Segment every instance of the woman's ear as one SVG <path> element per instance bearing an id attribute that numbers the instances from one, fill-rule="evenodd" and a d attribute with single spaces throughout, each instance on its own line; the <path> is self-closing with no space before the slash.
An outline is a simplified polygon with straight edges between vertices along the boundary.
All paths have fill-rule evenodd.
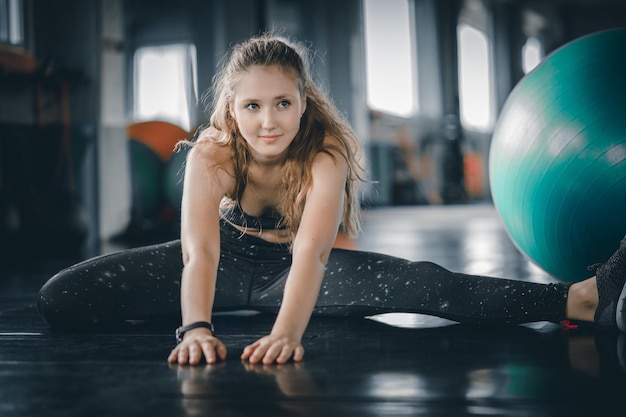
<path id="1" fill-rule="evenodd" d="M 307 98 L 306 94 L 304 94 L 302 100 L 302 106 L 301 117 L 303 116 L 306 110 L 307 104 Z"/>

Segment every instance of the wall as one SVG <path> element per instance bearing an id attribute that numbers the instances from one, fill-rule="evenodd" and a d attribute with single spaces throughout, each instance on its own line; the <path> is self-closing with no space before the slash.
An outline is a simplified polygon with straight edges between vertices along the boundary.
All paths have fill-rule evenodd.
<path id="1" fill-rule="evenodd" d="M 126 72 L 126 57 L 124 49 L 124 6 L 122 0 L 106 0 L 101 3 L 100 15 L 101 23 L 100 45 L 99 51 L 102 69 L 100 78 L 101 100 L 98 152 L 101 157 L 98 171 L 99 189 L 99 208 L 100 239 L 105 240 L 124 232 L 130 220 L 131 209 L 130 164 L 127 146 L 126 129 L 127 124 L 126 95 L 128 90 Z"/>

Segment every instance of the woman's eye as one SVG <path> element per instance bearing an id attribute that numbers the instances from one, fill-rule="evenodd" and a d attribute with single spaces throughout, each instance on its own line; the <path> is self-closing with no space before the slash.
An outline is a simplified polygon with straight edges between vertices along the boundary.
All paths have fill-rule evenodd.
<path id="1" fill-rule="evenodd" d="M 289 106 L 290 104 L 290 102 L 286 100 L 285 100 L 278 102 L 278 107 L 283 108 L 285 108 Z"/>
<path id="2" fill-rule="evenodd" d="M 255 110 L 259 108 L 259 106 L 255 103 L 251 103 L 247 104 L 245 108 L 251 110 Z"/>

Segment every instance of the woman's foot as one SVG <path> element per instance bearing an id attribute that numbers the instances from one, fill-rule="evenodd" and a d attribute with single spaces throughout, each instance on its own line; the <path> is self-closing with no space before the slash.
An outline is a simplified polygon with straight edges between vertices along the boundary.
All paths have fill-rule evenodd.
<path id="1" fill-rule="evenodd" d="M 608 260 L 608 261 L 597 268 L 596 273 L 598 293 L 598 306 L 595 313 L 594 319 L 595 323 L 602 327 L 619 328 L 622 332 L 626 332 L 626 313 L 625 309 L 626 293 L 626 235 L 622 240 L 620 246 L 617 250 Z"/>

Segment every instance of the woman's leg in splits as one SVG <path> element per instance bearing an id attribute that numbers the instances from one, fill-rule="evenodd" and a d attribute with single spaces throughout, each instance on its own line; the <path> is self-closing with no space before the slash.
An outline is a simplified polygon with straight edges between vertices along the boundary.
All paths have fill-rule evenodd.
<path id="1" fill-rule="evenodd" d="M 51 327 L 57 329 L 70 328 L 76 330 L 87 330 L 88 327 L 82 329 L 76 326 L 100 326 L 115 325 L 131 320 L 165 320 L 169 323 L 181 321 L 180 304 L 180 282 L 183 266 L 180 240 L 127 250 L 90 259 L 62 270 L 45 283 L 39 293 L 38 307 L 40 314 Z M 221 270 L 230 269 L 232 274 L 223 273 L 216 286 L 216 308 L 234 309 L 245 307 L 248 300 L 247 267 L 241 260 L 231 267 L 220 266 Z"/>
<path id="2" fill-rule="evenodd" d="M 38 308 L 41 315 L 52 328 L 62 329 L 85 330 L 93 326 L 114 325 L 130 320 L 163 320 L 181 322 L 180 282 L 183 268 L 181 241 L 177 240 L 160 244 L 131 249 L 90 259 L 62 270 L 45 283 L 39 293 Z M 213 310 L 221 311 L 251 308 L 249 302 L 254 287 L 262 291 L 271 286 L 276 277 L 280 280 L 290 265 L 291 257 L 287 246 L 274 244 L 246 235 L 222 221 L 220 235 L 220 259 Z M 274 309 L 281 303 L 278 297 Z"/>
<path id="3" fill-rule="evenodd" d="M 467 323 L 520 323 L 544 320 L 558 322 L 567 318 L 594 321 L 606 327 L 624 326 L 623 310 L 626 274 L 626 238 L 619 249 L 596 273 L 597 277 L 575 284 L 543 284 L 454 273 L 430 262 L 415 262 L 375 253 L 335 249 L 331 254 L 315 311 L 319 314 L 363 316 L 387 312 L 413 312 L 432 315 Z M 180 241 L 130 250 L 89 260 L 63 270 L 48 281 L 40 291 L 39 311 L 52 327 L 71 327 L 77 324 L 102 323 L 160 318 L 180 318 L 180 282 L 182 263 Z M 266 243 L 260 240 L 222 231 L 222 258 L 219 267 L 215 310 L 249 308 L 265 311 L 278 311 L 291 257 L 285 247 Z"/>
<path id="4" fill-rule="evenodd" d="M 166 243 L 127 250 L 90 259 L 62 270 L 45 283 L 39 293 L 38 307 L 40 314 L 53 329 L 76 328 L 76 326 L 92 326 L 118 324 L 126 320 L 142 320 L 148 318 L 170 318 L 180 316 L 180 280 L 182 268 L 182 258 L 179 240 Z"/>
<path id="5" fill-rule="evenodd" d="M 460 322 L 481 324 L 498 323 L 520 323 L 546 320 L 555 322 L 564 321 L 569 284 L 543 284 L 489 277 L 475 276 L 451 272 L 441 266 L 428 262 L 414 262 L 385 255 L 367 252 L 334 250 L 327 265 L 326 274 L 315 311 L 320 314 L 365 315 L 389 312 L 410 312 L 432 315 Z"/>
<path id="6" fill-rule="evenodd" d="M 613 255 L 603 264 L 596 267 L 596 275 L 584 281 L 573 283 L 554 283 L 544 284 L 499 278 L 467 275 L 448 271 L 442 267 L 429 262 L 413 262 L 384 255 L 366 252 L 334 250 L 327 265 L 325 281 L 320 292 L 316 310 L 319 314 L 366 315 L 387 312 L 401 311 L 428 314 L 466 323 L 522 323 L 540 321 L 559 322 L 566 319 L 592 321 L 601 327 L 626 330 L 626 236 Z"/>

